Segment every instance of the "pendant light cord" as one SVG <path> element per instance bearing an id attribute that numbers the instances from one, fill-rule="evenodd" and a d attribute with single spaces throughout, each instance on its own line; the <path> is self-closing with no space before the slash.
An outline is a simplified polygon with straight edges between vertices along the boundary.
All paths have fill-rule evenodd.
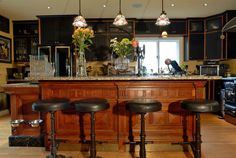
<path id="1" fill-rule="evenodd" d="M 119 0 L 119 14 L 123 14 L 121 12 L 121 0 Z"/>
<path id="2" fill-rule="evenodd" d="M 79 16 L 81 16 L 81 0 L 79 0 Z"/>
<path id="3" fill-rule="evenodd" d="M 164 4 L 163 0 L 162 1 L 162 13 L 163 11 L 163 4 L 164 6 L 163 2 Z"/>

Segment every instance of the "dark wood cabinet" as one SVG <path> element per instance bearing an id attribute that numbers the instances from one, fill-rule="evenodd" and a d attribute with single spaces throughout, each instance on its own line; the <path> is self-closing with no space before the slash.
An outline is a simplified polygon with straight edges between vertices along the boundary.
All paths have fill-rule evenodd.
<path id="1" fill-rule="evenodd" d="M 160 34 L 159 27 L 155 25 L 155 20 L 136 20 L 135 25 L 135 34 Z"/>
<path id="2" fill-rule="evenodd" d="M 188 47 L 186 54 L 187 52 L 188 56 L 187 60 L 199 60 L 204 58 L 204 19 L 188 19 L 188 29 L 189 27 L 187 39 L 188 39 L 187 44 L 185 39 L 185 45 L 188 45 L 187 49 Z"/>
<path id="3" fill-rule="evenodd" d="M 161 34 L 163 30 L 164 31 L 167 31 L 169 35 L 187 35 L 187 21 L 184 19 L 173 19 L 169 21 L 171 21 L 170 25 L 160 27 L 160 26 L 155 25 L 156 21 L 155 19 L 147 19 L 143 20 L 136 20 L 135 25 L 135 33 L 136 35 L 140 35 L 145 34 L 145 35 L 156 34 Z"/>
<path id="4" fill-rule="evenodd" d="M 223 59 L 223 40 L 220 39 L 221 33 L 221 31 L 213 31 L 215 32 L 210 32 L 206 33 L 206 37 L 205 38 L 206 42 L 205 53 L 205 59 Z"/>
<path id="5" fill-rule="evenodd" d="M 224 42 L 225 40 L 226 45 L 225 48 L 225 52 L 227 56 L 225 57 L 228 59 L 236 59 L 236 52 L 235 54 L 236 46 L 236 32 L 226 32 L 228 33 L 224 33 L 225 37 Z M 234 17 L 236 17 L 236 11 L 234 10 L 230 10 L 232 11 L 226 11 L 225 14 L 225 22 L 231 21 L 230 20 Z"/>
<path id="6" fill-rule="evenodd" d="M 47 16 L 38 16 L 38 17 L 40 20 L 41 44 L 45 45 L 62 44 L 71 44 L 72 42 L 72 36 L 74 29 L 73 25 L 72 24 L 74 19 L 76 15 L 49 15 Z"/>
<path id="7" fill-rule="evenodd" d="M 10 28 L 9 25 L 10 27 L 10 22 L 8 18 L 5 17 L 0 15 L 0 31 L 2 31 L 8 33 L 10 32 Z"/>
<path id="8" fill-rule="evenodd" d="M 38 33 L 38 21 L 13 21 L 13 26 L 14 44 L 14 61 L 17 62 L 29 62 L 29 55 L 32 54 L 36 54 L 37 52 L 38 38 L 39 40 Z"/>
<path id="9" fill-rule="evenodd" d="M 113 23 L 113 19 L 105 19 L 101 20 L 97 19 L 86 19 L 89 27 L 93 28 L 95 37 L 91 40 L 93 40 L 93 45 L 91 45 L 85 54 L 88 61 L 93 61 L 97 60 L 100 61 L 109 60 L 112 54 L 112 52 L 110 48 L 110 40 L 116 37 L 119 41 L 123 38 L 128 38 L 131 40 L 134 36 L 134 20 L 130 19 L 128 19 L 128 25 L 120 27 L 117 27 L 112 24 Z"/>
<path id="10" fill-rule="evenodd" d="M 204 58 L 204 35 L 202 34 L 192 34 L 190 35 L 189 36 L 189 60 L 199 60 Z"/>
<path id="11" fill-rule="evenodd" d="M 185 19 L 176 19 L 174 20 L 169 20 L 171 21 L 170 25 L 167 26 L 166 31 L 167 31 L 169 35 L 187 35 L 187 20 Z M 160 28 L 161 32 L 162 32 L 162 31 Z"/>
<path id="12" fill-rule="evenodd" d="M 205 32 L 205 59 L 224 59 L 224 42 L 220 37 L 222 33 L 221 34 L 221 30 L 223 26 L 224 19 L 223 14 L 221 15 L 219 15 L 211 17 L 205 19 L 205 24 L 206 28 Z"/>

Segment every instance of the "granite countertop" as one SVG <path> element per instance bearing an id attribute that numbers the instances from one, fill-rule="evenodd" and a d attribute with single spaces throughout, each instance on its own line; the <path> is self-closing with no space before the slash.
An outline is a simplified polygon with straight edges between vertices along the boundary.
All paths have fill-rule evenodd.
<path id="1" fill-rule="evenodd" d="M 18 87 L 39 87 L 39 85 L 37 84 L 33 84 L 28 82 L 26 83 L 19 83 L 5 84 L 0 85 L 0 88 L 4 88 L 3 89 L 5 88 Z"/>
<path id="2" fill-rule="evenodd" d="M 140 77 L 134 76 L 98 76 L 80 77 L 42 77 L 32 78 L 34 77 L 27 78 L 27 80 L 34 81 L 51 81 L 49 80 L 56 81 L 93 81 L 97 81 L 116 80 L 154 80 L 218 80 L 223 78 L 220 76 L 202 76 L 198 75 L 184 76 L 161 75 L 159 75 L 157 76 L 144 76 Z"/>
<path id="3" fill-rule="evenodd" d="M 134 76 L 99 76 L 79 77 L 42 77 L 32 78 L 32 77 L 25 79 L 30 82 L 21 83 L 17 83 L 5 84 L 0 85 L 0 88 L 5 89 L 3 88 L 20 87 L 39 87 L 38 80 L 39 82 L 42 81 L 112 81 L 110 80 L 119 81 L 125 80 L 130 81 L 139 81 L 147 80 L 145 81 L 151 80 L 149 81 L 162 80 L 215 80 L 224 79 L 220 76 L 202 76 L 198 75 L 186 76 L 176 76 L 164 75 L 162 76 L 158 75 L 160 76 L 144 76 L 140 77 Z"/>

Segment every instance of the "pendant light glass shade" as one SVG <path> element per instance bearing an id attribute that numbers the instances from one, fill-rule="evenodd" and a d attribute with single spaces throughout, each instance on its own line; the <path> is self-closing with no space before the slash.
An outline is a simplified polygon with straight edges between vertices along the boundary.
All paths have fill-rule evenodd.
<path id="1" fill-rule="evenodd" d="M 78 27 L 86 27 L 87 25 L 87 24 L 83 16 L 81 15 L 79 15 L 74 19 L 73 26 Z"/>
<path id="2" fill-rule="evenodd" d="M 167 17 L 166 13 L 163 9 L 163 0 L 162 1 L 162 12 L 160 16 L 157 20 L 155 24 L 159 26 L 165 26 L 170 24 L 169 18 Z"/>
<path id="3" fill-rule="evenodd" d="M 168 37 L 168 33 L 165 31 L 163 31 L 161 35 L 162 38 L 167 38 Z"/>
<path id="4" fill-rule="evenodd" d="M 123 26 L 128 24 L 128 22 L 127 22 L 125 17 L 121 12 L 121 0 L 119 0 L 119 12 L 114 20 L 113 25 L 118 26 Z"/>
<path id="5" fill-rule="evenodd" d="M 78 27 L 86 27 L 87 25 L 85 18 L 82 16 L 81 11 L 81 0 L 79 0 L 79 15 L 74 19 L 73 26 Z"/>

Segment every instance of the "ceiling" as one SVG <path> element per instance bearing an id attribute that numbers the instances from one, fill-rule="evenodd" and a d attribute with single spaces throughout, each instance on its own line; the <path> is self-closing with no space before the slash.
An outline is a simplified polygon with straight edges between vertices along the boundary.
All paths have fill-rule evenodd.
<path id="1" fill-rule="evenodd" d="M 78 14 L 78 0 L 0 0 L 0 14 L 13 20 L 30 20 L 37 19 L 36 16 L 39 15 L 55 15 L 74 14 Z M 236 10 L 236 0 L 164 0 L 164 10 L 166 11 L 169 18 L 176 18 L 199 17 L 203 17 L 210 16 L 216 14 L 221 13 L 227 10 Z M 128 18 L 141 18 L 145 19 L 150 18 L 156 18 L 160 15 L 161 11 L 161 0 L 122 0 L 122 13 Z M 85 18 L 114 18 L 118 12 L 119 4 L 119 0 L 81 0 L 82 13 Z M 204 6 L 204 2 L 208 4 L 207 6 Z M 52 9 L 47 9 L 49 5 Z M 174 7 L 170 6 L 175 3 Z M 102 7 L 105 3 L 106 7 Z"/>

